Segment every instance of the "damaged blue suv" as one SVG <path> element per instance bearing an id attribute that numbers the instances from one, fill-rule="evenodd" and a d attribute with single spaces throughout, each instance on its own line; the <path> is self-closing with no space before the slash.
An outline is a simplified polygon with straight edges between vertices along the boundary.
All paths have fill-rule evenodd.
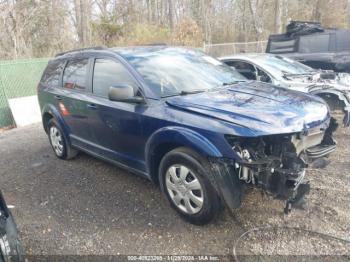
<path id="1" fill-rule="evenodd" d="M 62 159 L 69 159 L 82 151 L 127 169 L 159 184 L 170 204 L 184 219 L 195 224 L 204 224 L 212 220 L 225 206 L 232 210 L 240 206 L 247 186 L 259 187 L 273 196 L 286 201 L 286 211 L 300 203 L 309 190 L 309 185 L 305 178 L 305 171 L 309 163 L 318 158 L 329 155 L 337 146 L 331 135 L 337 125 L 330 117 L 327 105 L 320 99 L 311 95 L 272 86 L 268 84 L 247 81 L 244 77 L 219 61 L 196 50 L 163 46 L 147 46 L 124 48 L 95 48 L 76 50 L 59 54 L 49 62 L 38 87 L 38 96 L 41 108 L 43 125 L 56 156 Z"/>

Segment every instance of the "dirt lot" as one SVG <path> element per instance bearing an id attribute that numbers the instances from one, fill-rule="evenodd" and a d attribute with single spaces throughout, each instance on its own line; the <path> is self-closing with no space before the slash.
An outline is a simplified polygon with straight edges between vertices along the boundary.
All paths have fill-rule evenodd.
<path id="1" fill-rule="evenodd" d="M 0 186 L 8 203 L 15 206 L 12 211 L 19 227 L 20 236 L 27 254 L 43 255 L 48 254 L 103 254 L 114 255 L 118 254 L 169 255 L 189 254 L 225 255 L 232 254 L 234 242 L 240 235 L 251 228 L 263 226 L 281 226 L 300 227 L 325 233 L 350 240 L 350 130 L 341 129 L 336 136 L 340 146 L 330 158 L 331 164 L 324 169 L 310 170 L 308 174 L 312 187 L 306 210 L 294 210 L 288 215 L 283 214 L 284 203 L 261 194 L 257 189 L 248 193 L 242 207 L 232 216 L 226 211 L 222 217 L 210 225 L 199 227 L 183 222 L 170 207 L 156 186 L 145 180 L 113 166 L 83 154 L 70 161 L 63 161 L 56 158 L 51 151 L 46 135 L 39 124 L 28 127 L 0 133 Z M 271 229 L 247 234 L 237 246 L 237 254 L 292 254 L 296 255 L 333 254 L 350 254 L 350 245 L 341 241 L 327 239 L 318 235 L 287 229 Z"/>

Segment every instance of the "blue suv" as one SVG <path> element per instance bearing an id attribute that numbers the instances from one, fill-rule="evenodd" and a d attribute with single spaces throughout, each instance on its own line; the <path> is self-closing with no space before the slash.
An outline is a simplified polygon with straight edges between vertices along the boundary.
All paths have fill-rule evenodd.
<path id="1" fill-rule="evenodd" d="M 306 94 L 277 87 L 267 84 L 247 81 L 244 77 L 225 64 L 199 51 L 190 49 L 162 46 L 123 48 L 95 48 L 76 50 L 59 54 L 49 62 L 38 87 L 38 96 L 41 108 L 43 125 L 56 156 L 62 159 L 69 159 L 82 151 L 127 169 L 158 184 L 174 209 L 189 222 L 196 224 L 209 223 L 225 206 L 232 210 L 240 206 L 246 187 L 258 187 L 275 197 L 286 200 L 286 211 L 302 202 L 309 189 L 309 184 L 304 178 L 307 165 L 315 159 L 329 155 L 335 148 L 335 142 L 331 136 L 337 125 L 330 117 L 327 105 L 319 98 Z"/>

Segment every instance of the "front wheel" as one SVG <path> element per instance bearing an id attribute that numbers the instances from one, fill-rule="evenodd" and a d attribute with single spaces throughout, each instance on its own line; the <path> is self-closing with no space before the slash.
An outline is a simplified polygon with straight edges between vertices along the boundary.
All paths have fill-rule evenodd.
<path id="1" fill-rule="evenodd" d="M 221 203 L 217 193 L 209 181 L 208 177 L 208 172 L 210 172 L 210 167 L 208 161 L 190 149 L 184 148 L 178 148 L 166 154 L 160 164 L 159 173 L 162 190 L 172 206 L 183 218 L 191 223 L 199 225 L 208 223 L 216 217 L 221 210 Z"/>

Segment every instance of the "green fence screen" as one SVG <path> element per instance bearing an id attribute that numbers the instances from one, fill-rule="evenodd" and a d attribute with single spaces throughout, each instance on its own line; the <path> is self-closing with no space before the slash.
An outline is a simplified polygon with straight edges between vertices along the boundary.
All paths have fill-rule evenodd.
<path id="1" fill-rule="evenodd" d="M 39 59 L 32 59 L 5 61 L 0 61 L 0 128 L 10 126 L 14 124 L 12 115 L 9 107 L 8 100 L 14 98 L 29 96 L 35 95 L 37 86 L 43 71 L 45 68 L 49 59 L 47 58 L 43 58 Z"/>

